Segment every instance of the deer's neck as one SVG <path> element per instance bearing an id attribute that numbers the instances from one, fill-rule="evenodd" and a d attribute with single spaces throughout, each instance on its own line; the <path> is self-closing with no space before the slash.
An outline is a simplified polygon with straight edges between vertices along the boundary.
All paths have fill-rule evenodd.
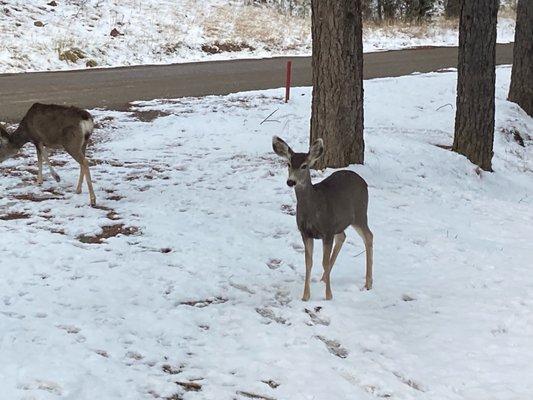
<path id="1" fill-rule="evenodd" d="M 23 146 L 27 143 L 31 141 L 31 139 L 28 135 L 23 123 L 24 122 L 21 122 L 16 130 L 11 134 L 10 141 L 11 143 L 19 148 Z"/>
<path id="2" fill-rule="evenodd" d="M 304 184 L 298 185 L 295 186 L 295 192 L 298 204 L 305 207 L 305 205 L 313 203 L 314 198 L 314 189 L 310 179 Z"/>

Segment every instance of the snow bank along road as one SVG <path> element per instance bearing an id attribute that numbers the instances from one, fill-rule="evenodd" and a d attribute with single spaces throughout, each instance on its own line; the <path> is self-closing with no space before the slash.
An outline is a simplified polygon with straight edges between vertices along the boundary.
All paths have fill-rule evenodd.
<path id="1" fill-rule="evenodd" d="M 287 58 L 268 58 L 179 64 L 71 71 L 0 75 L 0 120 L 9 121 L 19 120 L 33 102 L 74 104 L 87 108 L 101 107 L 123 110 L 130 101 L 193 96 L 218 95 L 241 91 L 275 88 L 284 85 L 284 72 Z M 434 47 L 371 53 L 365 54 L 365 78 L 394 77 L 417 72 L 429 72 L 456 66 L 457 56 L 457 47 Z M 290 57 L 293 61 L 293 86 L 306 86 L 311 84 L 311 61 L 309 57 Z M 497 64 L 512 64 L 512 44 L 504 44 L 497 47 Z"/>

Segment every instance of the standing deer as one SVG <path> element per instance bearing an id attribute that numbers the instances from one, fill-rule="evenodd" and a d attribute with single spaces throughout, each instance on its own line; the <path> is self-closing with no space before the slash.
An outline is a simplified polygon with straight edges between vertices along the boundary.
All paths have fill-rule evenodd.
<path id="1" fill-rule="evenodd" d="M 37 149 L 38 167 L 38 174 L 37 181 L 40 186 L 43 182 L 42 165 L 44 160 L 48 166 L 51 174 L 58 183 L 60 178 L 51 165 L 48 156 L 47 148 L 62 148 L 80 164 L 80 173 L 76 193 L 81 193 L 83 181 L 85 176 L 92 206 L 97 205 L 92 183 L 88 162 L 85 156 L 86 146 L 94 127 L 94 122 L 90 113 L 80 108 L 57 105 L 49 105 L 34 103 L 26 114 L 15 131 L 10 135 L 4 129 L 0 129 L 0 162 L 15 155 L 23 145 L 29 142 L 33 143 Z"/>
<path id="2" fill-rule="evenodd" d="M 346 238 L 344 231 L 348 226 L 352 226 L 363 239 L 366 251 L 366 282 L 364 288 L 368 290 L 372 289 L 373 235 L 367 224 L 368 191 L 366 181 L 354 172 L 345 170 L 336 172 L 320 182 L 313 185 L 311 181 L 310 169 L 323 154 L 324 148 L 322 139 L 315 140 L 308 153 L 295 153 L 286 142 L 274 135 L 272 143 L 274 152 L 279 156 L 287 160 L 289 176 L 287 182 L 287 186 L 294 187 L 297 199 L 297 211 L 296 216 L 298 228 L 302 236 L 305 248 L 306 273 L 304 291 L 302 300 L 307 301 L 310 297 L 310 280 L 312 267 L 313 247 L 314 239 L 322 239 L 323 245 L 323 257 L 322 262 L 324 271 L 321 279 L 326 285 L 326 300 L 332 300 L 330 281 L 330 273 L 339 252 Z"/>

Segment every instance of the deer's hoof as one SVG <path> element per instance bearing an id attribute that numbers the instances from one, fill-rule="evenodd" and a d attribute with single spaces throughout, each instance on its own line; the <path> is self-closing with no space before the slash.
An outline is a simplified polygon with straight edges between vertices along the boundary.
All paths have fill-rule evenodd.
<path id="1" fill-rule="evenodd" d="M 361 289 L 361 291 L 368 291 L 372 289 L 372 283 L 368 283 L 370 284 L 365 284 Z"/>
<path id="2" fill-rule="evenodd" d="M 61 180 L 60 176 L 58 174 L 54 174 L 52 175 L 55 180 L 55 181 L 59 183 Z"/>
<path id="3" fill-rule="evenodd" d="M 91 199 L 90 202 L 91 207 L 95 207 L 96 205 L 96 199 Z"/>
<path id="4" fill-rule="evenodd" d="M 304 294 L 302 298 L 302 301 L 306 301 L 305 302 L 309 301 L 310 297 L 310 295 L 308 294 Z"/>

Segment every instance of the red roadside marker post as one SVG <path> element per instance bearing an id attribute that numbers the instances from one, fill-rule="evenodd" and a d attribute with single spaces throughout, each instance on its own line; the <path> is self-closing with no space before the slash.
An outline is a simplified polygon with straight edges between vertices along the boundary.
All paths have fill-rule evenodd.
<path id="1" fill-rule="evenodd" d="M 287 103 L 289 101 L 290 97 L 291 77 L 292 71 L 292 61 L 288 61 L 287 63 L 286 70 L 286 86 L 285 99 L 285 103 Z"/>

